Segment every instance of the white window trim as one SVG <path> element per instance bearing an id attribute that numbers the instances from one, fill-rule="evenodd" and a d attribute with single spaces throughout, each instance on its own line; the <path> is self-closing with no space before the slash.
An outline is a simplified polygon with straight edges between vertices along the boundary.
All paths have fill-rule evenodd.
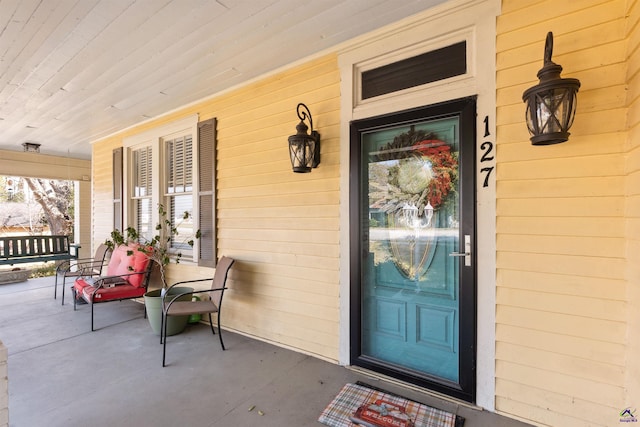
<path id="1" fill-rule="evenodd" d="M 452 88 L 460 88 L 472 84 L 476 76 L 476 68 L 475 59 L 473 54 L 476 50 L 475 30 L 473 26 L 456 30 L 444 35 L 439 36 L 353 64 L 354 96 L 354 116 L 358 118 L 365 118 L 374 115 L 368 110 L 374 109 L 382 102 L 389 104 L 396 102 L 402 102 L 413 97 L 418 99 L 418 104 L 422 104 L 421 98 L 428 89 L 431 97 L 440 94 L 447 99 L 454 99 L 451 94 Z M 462 41 L 466 42 L 466 58 L 467 70 L 464 74 L 401 90 L 367 99 L 362 99 L 362 74 L 367 71 L 452 45 Z"/>
<path id="2" fill-rule="evenodd" d="M 155 208 L 162 200 L 164 204 L 164 165 L 162 156 L 164 151 L 163 146 L 163 141 L 181 134 L 191 134 L 193 143 L 193 165 L 194 187 L 192 192 L 193 204 L 192 216 L 199 219 L 199 209 L 197 196 L 199 188 L 198 175 L 198 115 L 192 115 L 185 118 L 169 123 L 160 126 L 123 139 L 123 145 L 125 152 L 123 158 L 124 162 L 123 173 L 123 209 L 124 215 L 122 228 L 126 229 L 130 224 L 135 224 L 135 220 L 132 216 L 131 197 L 133 192 L 132 185 L 133 168 L 132 155 L 133 150 L 150 145 L 152 146 L 152 165 L 153 175 L 152 204 Z M 193 257 L 181 258 L 181 263 L 198 263 L 199 245 L 198 239 L 194 239 L 194 245 L 192 251 Z M 158 211 L 154 208 L 152 212 L 152 224 L 156 225 L 159 221 Z M 195 235 L 198 225 L 196 221 L 193 231 Z"/>

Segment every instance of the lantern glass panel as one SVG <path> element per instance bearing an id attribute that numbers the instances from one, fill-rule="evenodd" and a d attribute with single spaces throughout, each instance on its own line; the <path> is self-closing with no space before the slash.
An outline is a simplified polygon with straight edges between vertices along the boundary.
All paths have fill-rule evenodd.
<path id="1" fill-rule="evenodd" d="M 575 107 L 576 96 L 575 92 L 563 88 L 547 90 L 540 94 L 535 95 L 535 113 L 530 110 L 531 104 L 527 105 L 527 124 L 529 131 L 535 134 L 545 133 L 564 132 L 572 125 L 575 114 Z"/>
<path id="2" fill-rule="evenodd" d="M 305 142 L 304 146 L 305 150 L 305 162 L 306 166 L 311 167 L 312 167 L 313 162 L 313 158 L 315 150 L 315 143 L 313 139 L 309 139 Z"/>
<path id="3" fill-rule="evenodd" d="M 565 127 L 568 131 L 573 124 L 575 117 L 577 101 L 577 91 L 569 91 L 570 95 L 566 97 L 565 102 L 568 101 L 565 106 L 566 110 L 570 114 L 567 120 Z"/>
<path id="4" fill-rule="evenodd" d="M 561 132 L 562 108 L 563 91 L 551 90 L 541 95 L 539 106 L 539 126 L 542 133 Z"/>
<path id="5" fill-rule="evenodd" d="M 315 143 L 312 138 L 294 138 L 296 139 L 290 142 L 290 153 L 292 164 L 294 171 L 310 171 L 312 166 Z"/>
<path id="6" fill-rule="evenodd" d="M 532 108 L 532 103 L 530 100 L 526 105 L 526 121 L 528 129 L 531 135 L 532 134 L 536 134 L 537 130 L 535 126 L 536 124 L 537 126 L 537 121 L 535 111 L 532 111 L 531 106 Z"/>

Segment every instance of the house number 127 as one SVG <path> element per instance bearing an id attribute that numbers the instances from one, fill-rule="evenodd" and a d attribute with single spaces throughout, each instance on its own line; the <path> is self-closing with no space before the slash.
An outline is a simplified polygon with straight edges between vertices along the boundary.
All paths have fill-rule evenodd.
<path id="1" fill-rule="evenodd" d="M 481 162 L 481 166 L 488 162 L 493 162 L 494 158 L 492 153 L 493 149 L 493 143 L 490 141 L 484 141 L 480 146 L 482 153 L 480 161 Z M 489 179 L 492 172 L 494 168 L 494 166 L 481 167 L 480 172 L 485 174 L 484 176 L 483 187 L 489 187 Z M 490 137 L 489 124 L 489 117 L 485 115 L 484 122 L 484 138 Z"/>

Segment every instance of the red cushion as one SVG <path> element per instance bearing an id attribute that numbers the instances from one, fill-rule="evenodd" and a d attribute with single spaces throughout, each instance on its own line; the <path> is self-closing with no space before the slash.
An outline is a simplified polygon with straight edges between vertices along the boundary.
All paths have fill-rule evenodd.
<path id="1" fill-rule="evenodd" d="M 129 258 L 131 258 L 130 267 L 131 267 L 130 272 L 144 272 L 146 269 L 150 260 L 147 254 L 143 252 L 138 250 L 134 250 L 134 254 Z M 139 287 L 143 285 L 144 274 L 135 274 L 127 277 L 128 282 L 135 287 Z"/>
<path id="2" fill-rule="evenodd" d="M 112 253 L 107 269 L 106 276 L 113 276 L 124 275 L 130 273 L 129 267 L 132 260 L 132 256 L 128 255 L 128 251 L 135 251 L 135 248 L 124 245 L 116 247 Z"/>
<path id="3" fill-rule="evenodd" d="M 92 286 L 83 287 L 83 298 L 91 303 L 92 299 L 94 303 L 103 302 L 113 300 L 142 297 L 145 293 L 145 289 L 126 284 L 124 285 L 119 285 L 111 287 L 100 288 L 96 291 Z"/>
<path id="4" fill-rule="evenodd" d="M 74 288 L 78 296 L 82 295 L 84 288 L 88 287 L 92 287 L 92 284 L 86 282 L 84 278 L 77 278 L 74 284 Z"/>
<path id="5" fill-rule="evenodd" d="M 145 272 L 150 258 L 143 252 L 137 249 L 140 247 L 136 244 L 118 246 L 113 252 L 107 268 L 106 276 L 120 276 L 134 286 L 139 287 L 143 285 L 144 274 L 130 274 L 132 273 Z"/>

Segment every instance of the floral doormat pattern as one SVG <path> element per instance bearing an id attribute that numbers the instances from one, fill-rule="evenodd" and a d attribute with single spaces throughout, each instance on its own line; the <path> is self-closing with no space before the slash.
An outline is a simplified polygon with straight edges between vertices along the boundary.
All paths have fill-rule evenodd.
<path id="1" fill-rule="evenodd" d="M 425 405 L 376 389 L 361 383 L 353 384 L 348 382 L 330 404 L 323 411 L 318 420 L 321 423 L 331 427 L 350 427 L 354 426 L 377 427 L 463 427 L 464 418 L 442 410 Z"/>

